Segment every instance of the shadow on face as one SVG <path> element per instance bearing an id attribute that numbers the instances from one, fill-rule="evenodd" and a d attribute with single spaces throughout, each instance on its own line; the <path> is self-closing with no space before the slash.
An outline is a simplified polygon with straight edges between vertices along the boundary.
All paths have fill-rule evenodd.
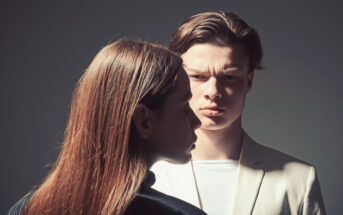
<path id="1" fill-rule="evenodd" d="M 165 99 L 159 110 L 155 111 L 150 109 L 143 104 L 137 106 L 134 116 L 134 120 L 136 128 L 144 143 L 144 148 L 146 151 L 151 165 L 156 161 L 161 159 L 176 163 L 183 163 L 188 162 L 191 158 L 191 150 L 195 148 L 194 144 L 196 137 L 194 130 L 200 126 L 200 122 L 191 109 L 189 105 L 189 101 L 191 97 L 189 82 L 189 78 L 183 69 L 179 72 L 181 73 L 174 89 L 168 95 Z"/>

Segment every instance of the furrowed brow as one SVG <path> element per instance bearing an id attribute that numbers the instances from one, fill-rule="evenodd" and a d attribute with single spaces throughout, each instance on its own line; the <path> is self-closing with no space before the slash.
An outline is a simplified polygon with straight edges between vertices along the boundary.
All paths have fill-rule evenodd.
<path id="1" fill-rule="evenodd" d="M 225 65 L 222 70 L 222 72 L 225 72 L 223 73 L 228 72 L 235 72 L 241 70 L 241 68 L 239 66 L 235 65 Z"/>
<path id="2" fill-rule="evenodd" d="M 208 71 L 205 71 L 198 69 L 190 67 L 184 64 L 183 65 L 183 66 L 187 72 L 190 72 L 198 74 L 208 74 Z"/>

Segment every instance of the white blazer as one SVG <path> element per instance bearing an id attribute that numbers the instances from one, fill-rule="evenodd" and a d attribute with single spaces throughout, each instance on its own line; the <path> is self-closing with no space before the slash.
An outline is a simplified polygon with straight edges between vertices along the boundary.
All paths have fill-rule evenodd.
<path id="1" fill-rule="evenodd" d="M 292 214 L 326 214 L 322 197 L 319 183 L 315 168 L 311 165 L 292 157 L 278 151 L 259 144 L 255 142 L 245 133 L 243 142 L 241 155 L 238 167 L 238 176 L 234 196 L 233 207 L 231 213 L 233 215 L 246 215 L 250 214 L 257 215 Z M 195 184 L 190 163 L 180 165 L 168 163 L 164 161 L 159 161 L 150 169 L 155 173 L 156 181 L 153 188 L 172 196 L 179 198 L 196 206 L 200 207 Z"/>

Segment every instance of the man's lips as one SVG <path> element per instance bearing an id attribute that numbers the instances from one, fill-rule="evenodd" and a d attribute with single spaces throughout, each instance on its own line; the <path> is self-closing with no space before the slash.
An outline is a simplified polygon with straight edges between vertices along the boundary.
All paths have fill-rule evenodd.
<path id="1" fill-rule="evenodd" d="M 226 110 L 218 106 L 205 106 L 207 107 L 200 108 L 200 113 L 201 113 L 208 116 L 216 116 L 221 114 Z"/>

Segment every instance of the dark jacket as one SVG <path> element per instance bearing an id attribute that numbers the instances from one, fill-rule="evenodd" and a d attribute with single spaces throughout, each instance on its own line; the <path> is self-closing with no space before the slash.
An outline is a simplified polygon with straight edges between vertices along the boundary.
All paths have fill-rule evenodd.
<path id="1" fill-rule="evenodd" d="M 149 172 L 139 191 L 134 199 L 130 204 L 125 213 L 125 215 L 207 215 L 202 210 L 184 201 L 171 196 L 167 195 L 155 190 L 149 187 L 154 183 L 155 179 L 153 172 Z M 26 205 L 31 198 L 35 191 L 32 191 L 26 195 L 10 208 L 6 215 L 16 215 L 22 214 L 24 210 Z"/>

